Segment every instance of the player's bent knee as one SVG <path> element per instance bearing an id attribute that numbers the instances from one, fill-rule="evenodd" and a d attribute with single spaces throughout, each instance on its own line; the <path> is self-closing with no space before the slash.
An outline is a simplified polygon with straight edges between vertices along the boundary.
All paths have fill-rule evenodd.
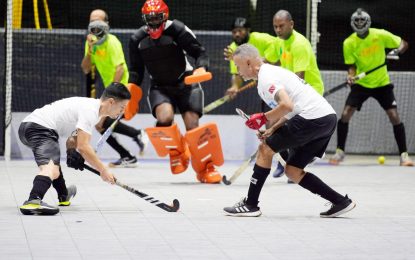
<path id="1" fill-rule="evenodd" d="M 286 165 L 285 169 L 285 173 L 288 178 L 296 183 L 300 183 L 298 182 L 301 180 L 305 173 L 304 170 L 290 165 Z"/>
<path id="2" fill-rule="evenodd" d="M 270 158 L 272 158 L 275 153 L 268 145 L 264 143 L 260 143 L 258 149 L 259 154 L 263 157 Z"/>

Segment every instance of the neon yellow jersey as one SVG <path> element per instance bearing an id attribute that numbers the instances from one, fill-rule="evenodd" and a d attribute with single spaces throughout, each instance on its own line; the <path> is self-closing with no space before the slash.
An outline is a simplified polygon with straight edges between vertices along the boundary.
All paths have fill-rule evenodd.
<path id="1" fill-rule="evenodd" d="M 105 87 L 109 86 L 113 81 L 117 66 L 121 64 L 123 65 L 124 72 L 121 81 L 122 84 L 127 85 L 129 76 L 129 74 L 124 55 L 121 43 L 116 36 L 108 33 L 106 41 L 100 45 L 93 46 L 93 50 L 91 56 L 91 63 L 95 65 L 103 81 Z M 89 43 L 85 42 L 85 57 L 88 51 L 88 44 Z"/>
<path id="2" fill-rule="evenodd" d="M 370 28 L 368 36 L 363 39 L 359 38 L 356 33 L 351 34 L 343 43 L 344 62 L 348 65 L 355 65 L 357 69 L 357 74 L 368 71 L 384 63 L 386 57 L 385 48 L 389 48 L 391 49 L 400 47 L 401 38 L 385 30 L 381 29 Z M 390 84 L 390 81 L 386 66 L 383 66 L 365 77 L 355 82 L 367 88 L 378 88 Z"/>
<path id="3" fill-rule="evenodd" d="M 277 44 L 282 41 L 266 33 L 253 32 L 249 34 L 249 38 L 248 43 L 254 46 L 259 52 L 260 56 L 270 63 L 275 64 L 279 58 L 278 53 L 274 52 L 273 48 L 275 44 L 279 45 Z M 237 74 L 238 72 L 236 66 L 233 61 L 230 61 L 230 74 Z M 233 52 L 239 46 L 233 41 L 229 47 Z"/>
<path id="4" fill-rule="evenodd" d="M 281 54 L 280 63 L 281 61 L 281 67 L 285 68 L 295 73 L 299 72 L 304 71 L 304 80 L 314 88 L 318 93 L 322 95 L 324 91 L 324 86 L 319 69 L 317 64 L 315 55 L 313 52 L 310 42 L 301 34 L 294 30 L 292 34 L 288 39 L 283 41 L 283 43 L 280 47 L 280 50 L 277 49 L 276 51 Z"/>

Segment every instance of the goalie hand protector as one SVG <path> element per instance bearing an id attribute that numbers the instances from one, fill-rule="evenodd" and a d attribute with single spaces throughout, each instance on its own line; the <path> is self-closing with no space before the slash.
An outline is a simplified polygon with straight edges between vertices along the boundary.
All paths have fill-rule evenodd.
<path id="1" fill-rule="evenodd" d="M 76 151 L 76 149 L 68 149 L 67 152 L 67 166 L 76 170 L 84 171 L 84 165 L 85 161 L 84 159 L 79 152 Z"/>

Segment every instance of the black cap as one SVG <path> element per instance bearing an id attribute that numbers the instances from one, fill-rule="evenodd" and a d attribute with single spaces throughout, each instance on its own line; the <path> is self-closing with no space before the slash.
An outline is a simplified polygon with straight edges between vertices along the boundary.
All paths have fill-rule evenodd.
<path id="1" fill-rule="evenodd" d="M 249 28 L 250 28 L 250 24 L 247 20 L 246 18 L 241 17 L 237 17 L 232 24 L 232 28 L 231 28 L 232 30 L 238 27 Z"/>

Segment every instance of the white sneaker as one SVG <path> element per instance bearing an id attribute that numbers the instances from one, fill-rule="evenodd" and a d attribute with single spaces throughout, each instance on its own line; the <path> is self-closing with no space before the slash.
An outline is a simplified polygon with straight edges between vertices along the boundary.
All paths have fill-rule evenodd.
<path id="1" fill-rule="evenodd" d="M 329 164 L 333 165 L 337 165 L 344 160 L 345 156 L 345 155 L 344 151 L 339 148 L 338 149 L 337 147 L 336 152 L 329 160 Z"/>
<path id="2" fill-rule="evenodd" d="M 414 164 L 412 160 L 410 158 L 407 152 L 405 152 L 400 155 L 400 166 L 414 166 Z"/>

